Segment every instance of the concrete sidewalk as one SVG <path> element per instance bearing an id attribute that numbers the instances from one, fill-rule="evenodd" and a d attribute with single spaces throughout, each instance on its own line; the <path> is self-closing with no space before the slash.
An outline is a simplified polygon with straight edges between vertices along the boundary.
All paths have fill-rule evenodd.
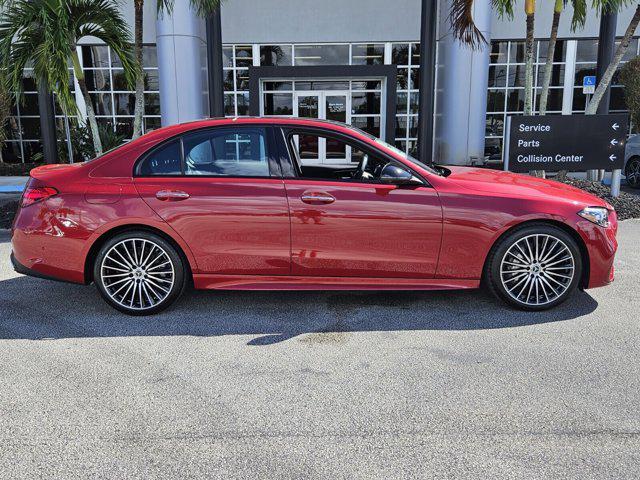
<path id="1" fill-rule="evenodd" d="M 27 176 L 0 176 L 0 193 L 21 193 L 24 189 L 24 187 L 29 177 Z"/>

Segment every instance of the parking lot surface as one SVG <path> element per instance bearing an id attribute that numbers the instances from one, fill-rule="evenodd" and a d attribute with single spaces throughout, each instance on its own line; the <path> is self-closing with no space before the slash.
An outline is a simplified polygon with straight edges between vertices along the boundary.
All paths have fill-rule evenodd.
<path id="1" fill-rule="evenodd" d="M 616 281 L 611 287 L 580 293 L 555 310 L 535 314 L 511 310 L 481 292 L 370 293 L 335 292 L 191 292 L 174 308 L 158 316 L 138 318 L 123 316 L 105 305 L 94 289 L 15 275 L 9 264 L 10 243 L 7 231 L 0 232 L 0 477 L 4 478 L 447 478 L 639 478 L 640 465 L 640 221 L 622 222 Z"/>

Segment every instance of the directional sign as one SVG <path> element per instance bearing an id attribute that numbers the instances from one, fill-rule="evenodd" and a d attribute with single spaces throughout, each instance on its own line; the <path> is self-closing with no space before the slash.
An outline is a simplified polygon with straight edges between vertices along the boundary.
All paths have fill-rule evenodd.
<path id="1" fill-rule="evenodd" d="M 531 116 L 517 116 L 509 117 L 509 125 L 505 154 L 505 169 L 515 172 L 526 172 L 534 170 L 559 171 L 557 170 L 582 171 L 593 169 L 611 170 L 623 168 L 628 127 L 628 116 L 623 114 L 612 115 Z"/>
<path id="2" fill-rule="evenodd" d="M 585 76 L 583 79 L 583 94 L 593 94 L 595 93 L 596 81 L 596 76 Z"/>

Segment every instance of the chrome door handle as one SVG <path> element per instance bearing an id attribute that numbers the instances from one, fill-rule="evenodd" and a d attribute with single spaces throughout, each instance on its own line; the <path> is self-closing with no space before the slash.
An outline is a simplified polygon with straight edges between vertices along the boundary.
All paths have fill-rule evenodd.
<path id="1" fill-rule="evenodd" d="M 301 197 L 302 202 L 309 204 L 329 204 L 334 203 L 336 199 L 331 195 L 327 193 L 323 192 L 304 192 Z"/>
<path id="2" fill-rule="evenodd" d="M 156 193 L 156 198 L 162 201 L 178 201 L 187 199 L 191 196 L 189 194 L 183 191 L 171 190 L 161 190 Z"/>

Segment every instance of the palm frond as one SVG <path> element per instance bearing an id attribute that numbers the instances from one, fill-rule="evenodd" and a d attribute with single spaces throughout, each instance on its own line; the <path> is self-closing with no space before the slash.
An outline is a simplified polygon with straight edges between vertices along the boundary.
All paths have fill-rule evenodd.
<path id="1" fill-rule="evenodd" d="M 486 44 L 486 40 L 481 32 L 475 24 L 473 17 L 473 10 L 474 0 L 453 0 L 451 4 L 449 15 L 449 19 L 454 37 L 463 43 L 473 48 L 477 48 L 482 45 Z"/>
<path id="2" fill-rule="evenodd" d="M 571 5 L 573 9 L 573 14 L 571 22 L 571 30 L 575 31 L 580 28 L 583 28 L 585 24 L 588 5 L 586 0 L 571 0 Z M 565 0 L 565 6 L 567 3 Z"/>
<path id="3" fill-rule="evenodd" d="M 135 58 L 129 29 L 118 8 L 118 4 L 110 0 L 66 0 L 70 8 L 71 28 L 77 40 L 87 36 L 93 36 L 103 41 L 119 58 L 123 67 L 127 87 L 133 89 L 135 85 L 135 81 L 141 69 Z"/>
<path id="4" fill-rule="evenodd" d="M 77 43 L 82 37 L 91 35 L 100 39 L 107 45 L 121 58 L 126 79 L 129 85 L 133 86 L 140 67 L 134 58 L 128 27 L 119 11 L 117 3 L 111 0 L 0 0 L 5 2 L 6 7 L 2 14 L 0 22 L 0 57 L 7 73 L 7 84 L 18 102 L 22 97 L 22 80 L 25 68 L 32 67 L 35 78 L 44 80 L 56 95 L 59 105 L 69 114 L 76 114 L 77 107 L 72 89 L 73 79 L 70 68 Z"/>
<path id="5" fill-rule="evenodd" d="M 592 0 L 592 6 L 597 12 L 601 12 L 601 11 L 613 13 L 613 12 L 617 12 L 621 9 L 630 5 L 637 3 L 637 0 Z"/>
<path id="6" fill-rule="evenodd" d="M 190 0 L 191 7 L 196 11 L 197 15 L 203 18 L 208 16 L 222 4 L 222 0 Z M 175 0 L 156 0 L 156 6 L 158 14 L 162 15 L 166 11 L 169 15 L 173 11 Z"/>

